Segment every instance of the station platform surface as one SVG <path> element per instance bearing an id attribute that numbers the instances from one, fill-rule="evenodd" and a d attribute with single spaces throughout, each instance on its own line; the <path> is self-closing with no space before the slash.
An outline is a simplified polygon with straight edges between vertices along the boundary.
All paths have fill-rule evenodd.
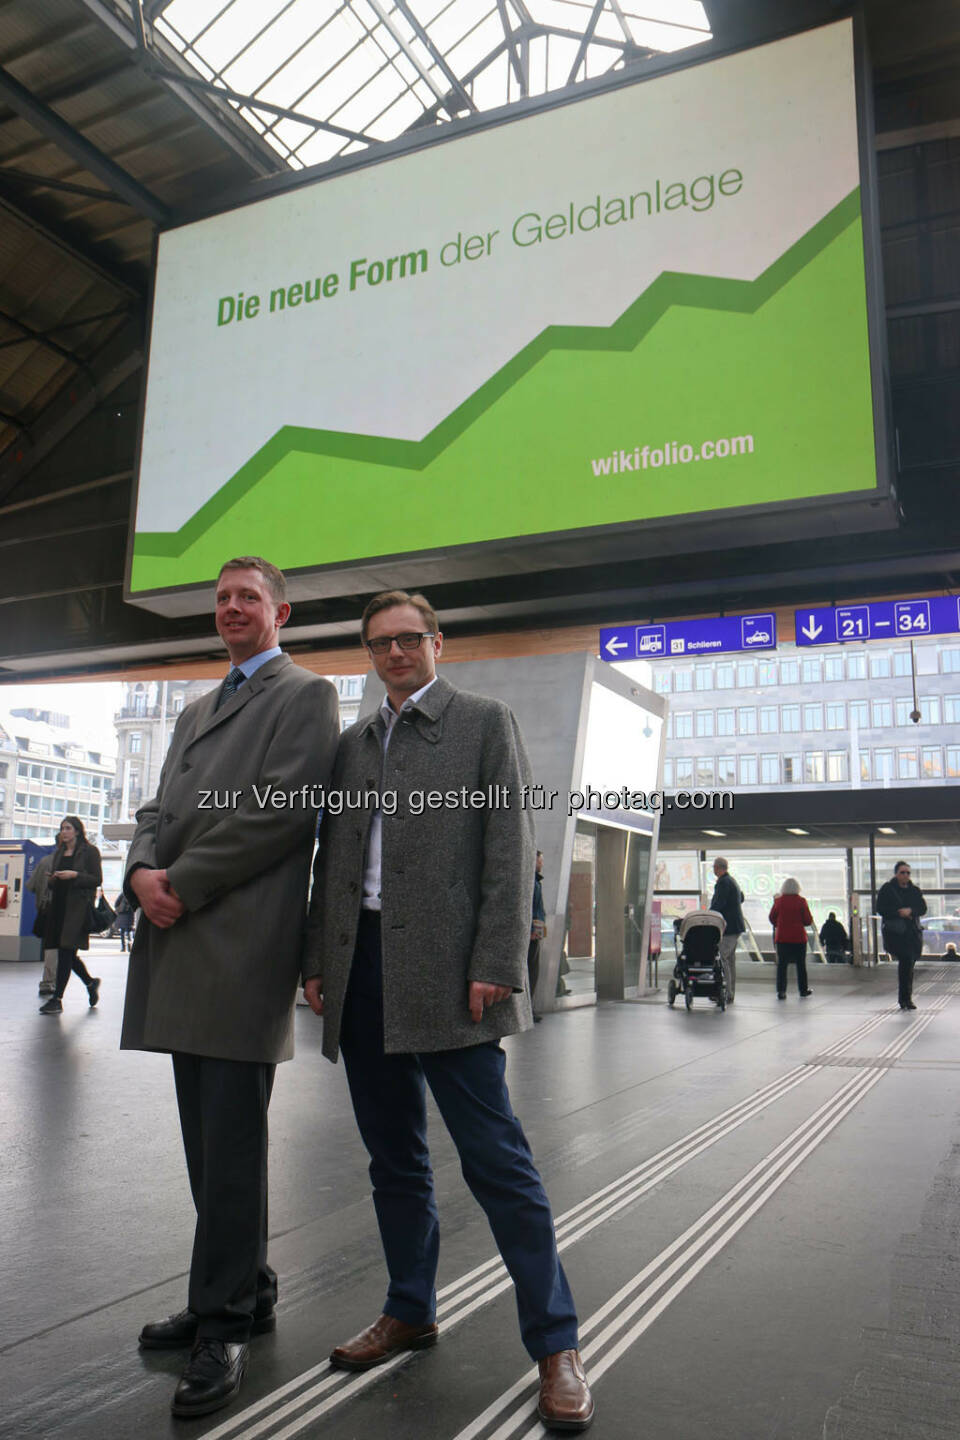
<path id="1" fill-rule="evenodd" d="M 896 970 L 810 965 L 811 997 L 776 1001 L 772 967 L 739 960 L 736 1004 L 722 1014 L 706 999 L 669 1009 L 664 995 L 670 967 L 660 966 L 660 997 L 559 1013 L 506 1043 L 510 1089 L 554 1207 L 563 1258 L 581 1314 L 581 1348 L 596 1394 L 595 1440 L 938 1440 L 960 1431 L 960 966 L 927 962 L 917 966 L 914 1013 L 896 1007 Z M 321 1059 L 319 1021 L 297 1010 L 297 1060 L 279 1068 L 271 1111 L 271 1261 L 281 1277 L 276 1333 L 255 1338 L 239 1401 L 205 1420 L 174 1421 L 168 1407 L 186 1352 L 139 1352 L 140 1325 L 183 1308 L 193 1224 L 168 1057 L 118 1052 L 125 961 L 116 942 L 96 941 L 87 962 L 103 980 L 101 1005 L 91 1012 L 82 986 L 72 978 L 60 1018 L 37 1014 L 38 965 L 0 965 L 0 1202 L 4 1303 L 0 1308 L 0 1436 L 84 1440 L 293 1440 L 504 1440 L 545 1434 L 535 1416 L 535 1369 L 520 1345 L 514 1300 L 484 1219 L 461 1179 L 454 1150 L 434 1110 L 430 1128 L 441 1217 L 440 1344 L 358 1376 L 330 1370 L 329 1350 L 379 1315 L 386 1285 L 363 1152 L 352 1118 L 343 1069 Z"/>

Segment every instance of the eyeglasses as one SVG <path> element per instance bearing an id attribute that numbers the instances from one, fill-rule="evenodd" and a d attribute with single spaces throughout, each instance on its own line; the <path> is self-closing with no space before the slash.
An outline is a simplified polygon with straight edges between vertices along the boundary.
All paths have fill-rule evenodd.
<path id="1" fill-rule="evenodd" d="M 435 632 L 404 632 L 398 635 L 378 637 L 367 641 L 366 646 L 373 655 L 383 655 L 388 653 L 395 642 L 401 650 L 411 651 L 419 648 L 423 639 L 434 638 Z"/>

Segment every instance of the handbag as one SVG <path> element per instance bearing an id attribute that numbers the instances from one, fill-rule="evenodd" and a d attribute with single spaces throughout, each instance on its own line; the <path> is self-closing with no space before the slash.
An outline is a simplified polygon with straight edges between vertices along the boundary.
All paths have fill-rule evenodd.
<path id="1" fill-rule="evenodd" d="M 102 893 L 95 903 L 90 903 L 88 907 L 88 928 L 91 933 L 99 933 L 108 929 L 115 921 L 115 912 Z"/>

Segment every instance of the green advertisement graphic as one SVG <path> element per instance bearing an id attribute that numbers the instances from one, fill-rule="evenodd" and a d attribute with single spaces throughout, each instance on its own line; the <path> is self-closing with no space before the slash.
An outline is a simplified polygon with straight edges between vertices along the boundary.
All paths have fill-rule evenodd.
<path id="1" fill-rule="evenodd" d="M 224 557 L 255 551 L 290 569 L 748 505 L 872 489 L 876 481 L 859 189 L 855 190 L 753 282 L 664 271 L 610 327 L 549 326 L 420 442 L 284 426 L 178 531 L 137 534 L 131 576 L 132 593 L 213 580 Z M 696 464 L 702 442 L 749 436 L 726 455 L 721 445 Z M 644 446 L 667 463 L 639 458 Z"/>

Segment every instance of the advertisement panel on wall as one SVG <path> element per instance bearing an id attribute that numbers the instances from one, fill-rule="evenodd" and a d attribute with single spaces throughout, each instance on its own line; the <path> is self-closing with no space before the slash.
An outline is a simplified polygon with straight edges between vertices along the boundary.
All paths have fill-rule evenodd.
<path id="1" fill-rule="evenodd" d="M 878 497 L 863 238 L 852 22 L 845 21 L 661 75 L 314 182 L 164 233 L 159 238 L 141 453 L 127 595 L 153 604 L 182 587 L 209 585 L 224 557 L 256 550 L 292 571 L 315 572 L 314 594 L 350 593 L 366 564 L 374 589 L 391 575 L 383 557 L 481 555 L 539 537 L 601 536 L 699 516 Z"/>

